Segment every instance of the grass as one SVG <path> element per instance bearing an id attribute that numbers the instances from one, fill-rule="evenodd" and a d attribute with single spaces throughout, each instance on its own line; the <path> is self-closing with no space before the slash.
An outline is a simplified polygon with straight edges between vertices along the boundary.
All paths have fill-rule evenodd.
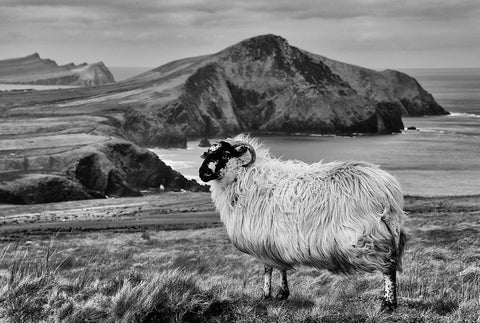
<path id="1" fill-rule="evenodd" d="M 0 254 L 0 321 L 13 322 L 273 322 L 477 322 L 480 315 L 480 222 L 477 209 L 472 203 L 467 210 L 453 203 L 437 204 L 421 200 L 406 203 L 410 216 L 407 224 L 412 234 L 404 259 L 404 270 L 399 276 L 399 308 L 392 314 L 378 313 L 382 291 L 382 276 L 378 274 L 360 274 L 352 276 L 340 276 L 306 267 L 299 268 L 289 273 L 291 296 L 288 301 L 261 300 L 261 293 L 263 266 L 255 259 L 236 250 L 230 243 L 223 228 L 171 231 L 147 230 L 131 233 L 94 232 L 56 237 L 53 241 L 42 239 L 3 244 Z M 274 290 L 279 287 L 279 273 L 274 271 Z"/>

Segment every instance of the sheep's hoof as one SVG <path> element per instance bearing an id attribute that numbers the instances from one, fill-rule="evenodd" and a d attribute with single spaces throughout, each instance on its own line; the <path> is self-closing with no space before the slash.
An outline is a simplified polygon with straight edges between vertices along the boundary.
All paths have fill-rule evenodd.
<path id="1" fill-rule="evenodd" d="M 279 290 L 277 294 L 276 295 L 276 299 L 279 300 L 287 300 L 290 294 L 288 290 Z"/>
<path id="2" fill-rule="evenodd" d="M 392 313 L 397 307 L 396 301 L 395 303 L 384 301 L 383 301 L 381 306 L 380 308 L 380 312 L 385 313 Z"/>

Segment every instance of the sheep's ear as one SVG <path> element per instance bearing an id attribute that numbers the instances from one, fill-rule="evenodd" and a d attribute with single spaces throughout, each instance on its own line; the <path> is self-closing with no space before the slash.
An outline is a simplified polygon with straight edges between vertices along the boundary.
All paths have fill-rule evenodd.
<path id="1" fill-rule="evenodd" d="M 219 147 L 220 149 L 222 145 L 222 141 L 219 142 L 214 144 L 210 146 L 210 149 L 209 147 L 208 152 L 213 152 L 219 149 Z"/>
<path id="2" fill-rule="evenodd" d="M 249 167 L 255 162 L 256 158 L 256 154 L 254 148 L 249 144 L 245 143 L 234 147 L 236 152 L 237 152 L 238 156 L 243 156 L 247 151 L 250 153 L 251 159 L 245 164 L 241 166 L 245 167 Z"/>

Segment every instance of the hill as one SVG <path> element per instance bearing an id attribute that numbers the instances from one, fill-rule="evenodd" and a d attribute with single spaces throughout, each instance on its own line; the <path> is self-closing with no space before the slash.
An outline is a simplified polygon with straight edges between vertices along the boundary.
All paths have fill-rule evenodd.
<path id="1" fill-rule="evenodd" d="M 39 53 L 35 53 L 25 57 L 0 60 L 0 83 L 19 84 L 56 85 L 89 86 L 96 85 L 101 85 L 115 82 L 113 75 L 105 65 L 101 62 L 90 64 L 85 63 L 78 65 L 72 63 L 60 66 L 53 60 L 40 58 Z"/>

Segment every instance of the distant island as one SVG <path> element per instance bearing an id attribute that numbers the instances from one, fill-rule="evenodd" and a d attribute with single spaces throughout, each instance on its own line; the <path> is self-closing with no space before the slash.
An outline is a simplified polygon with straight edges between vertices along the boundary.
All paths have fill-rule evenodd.
<path id="1" fill-rule="evenodd" d="M 113 75 L 103 62 L 91 64 L 85 63 L 78 65 L 72 63 L 60 66 L 53 60 L 40 58 L 39 53 L 35 53 L 25 57 L 0 60 L 0 83 L 15 84 L 50 85 L 61 85 L 84 86 L 101 85 L 115 82 Z"/>
<path id="2" fill-rule="evenodd" d="M 161 187 L 166 190 L 205 190 L 206 188 L 174 171 L 144 147 L 185 147 L 188 139 L 233 135 L 241 132 L 295 134 L 350 134 L 361 133 L 386 134 L 403 131 L 402 116 L 439 115 L 448 114 L 415 79 L 403 73 L 390 70 L 380 72 L 336 61 L 293 47 L 283 38 L 273 35 L 263 35 L 248 39 L 214 54 L 177 60 L 124 81 L 96 86 L 54 90 L 18 92 L 8 91 L 0 93 L 0 203 L 32 203 L 111 196 L 129 196 L 141 194 L 140 190 Z M 32 55 L 29 60 L 38 61 L 38 55 Z"/>

